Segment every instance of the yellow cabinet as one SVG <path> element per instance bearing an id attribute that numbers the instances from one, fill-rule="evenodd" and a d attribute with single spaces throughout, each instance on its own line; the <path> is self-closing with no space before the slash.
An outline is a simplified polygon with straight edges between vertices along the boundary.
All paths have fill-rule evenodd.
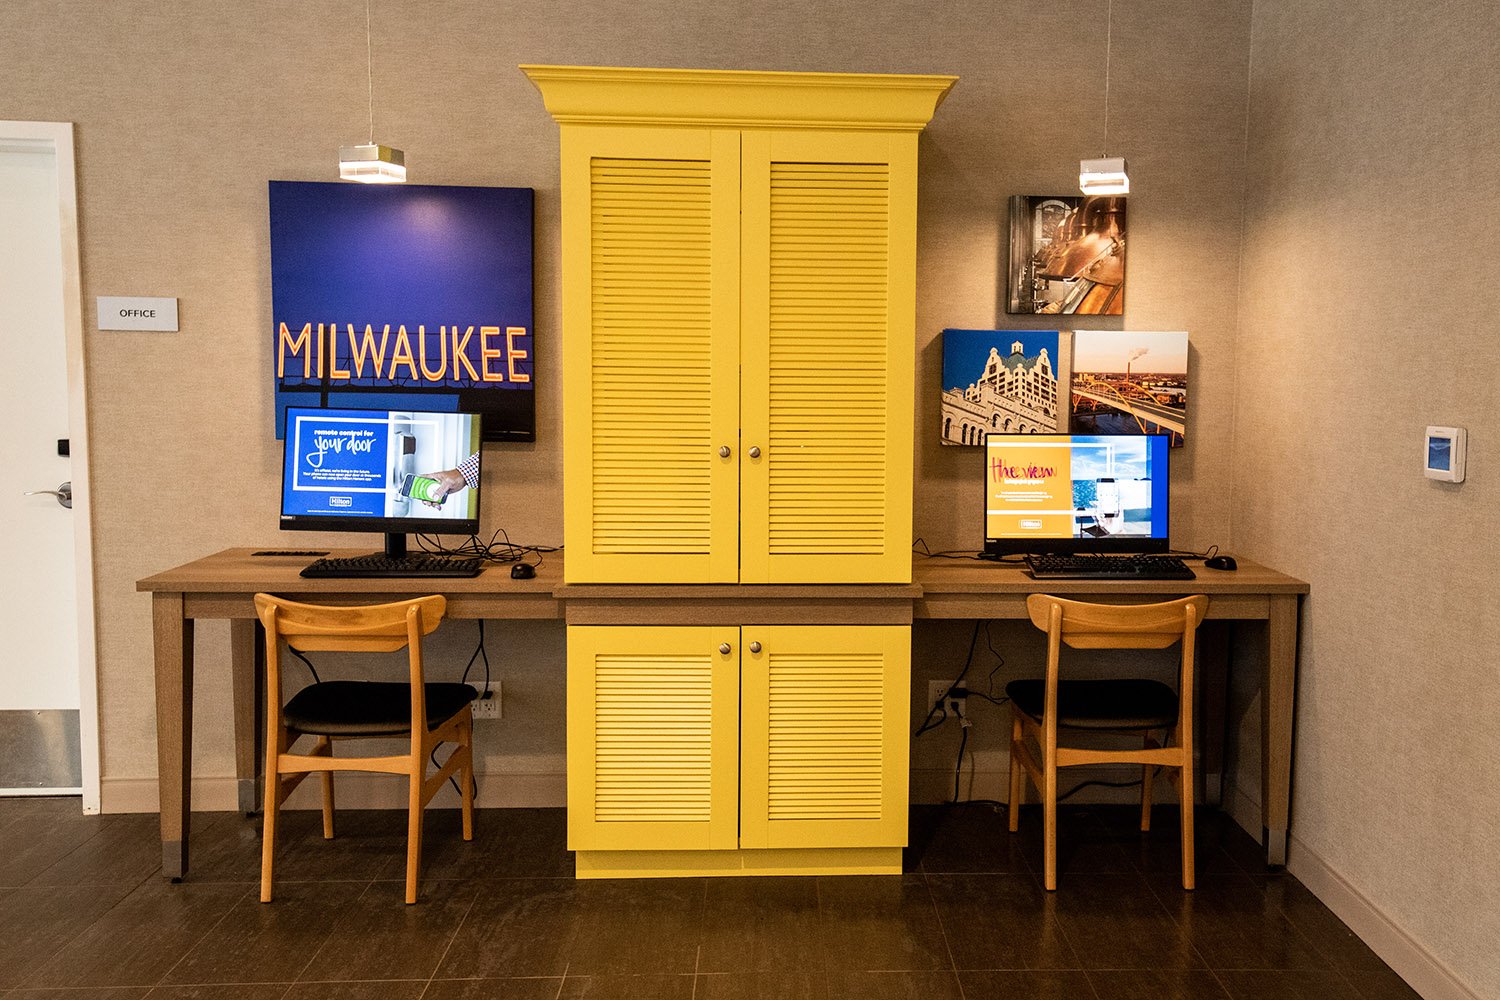
<path id="1" fill-rule="evenodd" d="M 524 66 L 561 128 L 564 516 L 567 583 L 869 583 L 910 581 L 917 137 L 954 81 L 952 77 Z M 581 876 L 898 872 L 906 828 L 910 627 L 903 625 L 672 626 L 631 624 L 569 626 L 568 720 L 569 836 Z M 675 620 L 643 609 L 641 623 Z"/>
<path id="2" fill-rule="evenodd" d="M 569 847 L 578 852 L 579 875 L 614 875 L 818 871 L 898 872 L 906 836 L 910 629 L 906 626 L 571 626 L 568 631 L 568 707 Z"/>
<path id="3" fill-rule="evenodd" d="M 906 582 L 909 578 L 912 492 L 916 137 L 953 81 L 948 77 L 524 67 L 561 125 L 565 527 L 568 582 Z"/>

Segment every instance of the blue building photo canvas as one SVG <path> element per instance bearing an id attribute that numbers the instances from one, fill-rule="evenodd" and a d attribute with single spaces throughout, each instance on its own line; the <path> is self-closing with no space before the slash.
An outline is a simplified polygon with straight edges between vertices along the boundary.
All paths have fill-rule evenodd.
<path id="1" fill-rule="evenodd" d="M 941 440 L 944 445 L 983 446 L 985 433 L 1053 433 L 1059 431 L 1059 348 L 1063 337 L 1059 331 L 945 329 L 942 336 L 943 364 L 942 376 Z"/>

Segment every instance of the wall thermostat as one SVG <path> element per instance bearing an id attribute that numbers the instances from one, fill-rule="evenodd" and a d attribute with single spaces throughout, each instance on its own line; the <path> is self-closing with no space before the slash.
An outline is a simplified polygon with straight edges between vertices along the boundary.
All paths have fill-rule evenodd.
<path id="1" fill-rule="evenodd" d="M 1465 475 L 1466 429 L 1453 427 L 1430 426 L 1426 429 L 1424 453 L 1425 476 L 1432 479 L 1450 482 L 1463 482 Z"/>

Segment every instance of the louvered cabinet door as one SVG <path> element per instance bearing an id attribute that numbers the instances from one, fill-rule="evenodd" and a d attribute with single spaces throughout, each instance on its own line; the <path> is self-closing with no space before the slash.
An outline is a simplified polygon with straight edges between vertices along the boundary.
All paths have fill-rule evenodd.
<path id="1" fill-rule="evenodd" d="M 635 128 L 570 125 L 562 133 L 562 245 L 564 448 L 564 512 L 568 582 L 734 582 L 738 574 L 738 483 L 739 133 L 732 130 Z"/>
<path id="2" fill-rule="evenodd" d="M 906 582 L 910 579 L 913 425 L 916 139 L 914 134 L 747 132 L 742 139 L 742 352 L 741 582 Z"/>
<path id="3" fill-rule="evenodd" d="M 745 848 L 868 847 L 905 846 L 907 833 L 910 670 L 910 628 L 906 626 L 748 626 L 742 626 L 740 843 Z"/>
<path id="4" fill-rule="evenodd" d="M 737 845 L 737 813 L 739 628 L 725 627 L 571 626 L 568 630 L 568 847 L 573 850 L 728 850 Z"/>

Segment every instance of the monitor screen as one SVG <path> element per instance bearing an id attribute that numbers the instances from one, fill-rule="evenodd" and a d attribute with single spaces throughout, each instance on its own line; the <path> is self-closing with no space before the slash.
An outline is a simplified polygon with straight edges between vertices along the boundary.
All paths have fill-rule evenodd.
<path id="1" fill-rule="evenodd" d="M 985 437 L 985 549 L 987 554 L 1066 552 L 1159 552 L 1168 549 L 1168 467 L 1169 439 L 1167 435 L 1079 435 L 1045 434 L 1019 435 L 991 434 Z"/>
<path id="2" fill-rule="evenodd" d="M 287 412 L 280 526 L 295 529 L 472 534 L 478 530 L 479 494 L 480 417 L 470 413 L 288 407 Z"/>

